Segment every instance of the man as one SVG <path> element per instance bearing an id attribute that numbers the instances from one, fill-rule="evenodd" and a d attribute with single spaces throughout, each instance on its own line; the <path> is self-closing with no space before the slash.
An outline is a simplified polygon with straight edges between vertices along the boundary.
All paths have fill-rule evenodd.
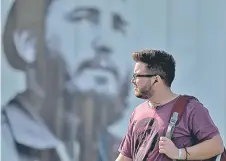
<path id="1" fill-rule="evenodd" d="M 57 45 L 52 46 L 60 52 L 66 62 L 69 75 L 69 79 L 66 83 L 67 92 L 65 100 L 71 112 L 81 120 L 76 137 L 79 143 L 80 155 L 79 160 L 84 161 L 100 157 L 104 160 L 111 160 L 109 154 L 113 153 L 115 144 L 117 139 L 108 132 L 108 127 L 120 119 L 123 113 L 122 112 L 126 107 L 129 86 L 128 81 L 130 78 L 129 73 L 131 66 L 128 66 L 129 59 L 123 58 L 123 54 L 128 50 L 125 43 L 129 41 L 128 37 L 129 35 L 128 15 L 126 8 L 128 2 L 119 0 L 114 1 L 98 0 L 82 0 L 78 1 L 70 0 L 60 0 L 51 2 L 46 19 L 46 40 L 58 40 Z M 52 48 L 51 43 L 47 43 L 48 48 Z M 69 138 L 67 135 L 65 139 Z M 73 149 L 71 147 L 67 149 Z"/>
<path id="2" fill-rule="evenodd" d="M 164 137 L 168 124 L 169 119 L 171 116 L 171 111 L 175 102 L 180 95 L 174 93 L 170 88 L 175 76 L 175 62 L 173 56 L 163 51 L 155 50 L 145 50 L 133 53 L 132 57 L 135 62 L 134 74 L 132 80 L 136 97 L 147 100 L 145 102 L 136 107 L 131 117 L 128 130 L 119 148 L 120 153 L 116 161 L 125 161 L 140 160 L 139 154 L 146 149 L 148 152 L 145 156 L 144 160 L 151 161 L 157 160 L 160 161 L 169 161 L 174 159 L 183 160 L 202 160 L 210 158 L 223 152 L 223 145 L 221 137 L 217 128 L 213 122 L 207 110 L 200 102 L 193 98 L 188 104 L 182 119 L 179 124 L 175 126 L 174 135 L 172 141 Z M 153 139 L 151 146 L 146 145 L 150 138 Z M 192 140 L 196 139 L 196 145 Z"/>
<path id="3" fill-rule="evenodd" d="M 36 44 L 29 42 L 34 39 L 34 34 L 27 29 L 17 29 L 17 23 L 16 10 L 23 11 L 23 5 L 14 6 L 24 0 L 19 0 L 14 4 L 9 13 L 8 21 L 6 24 L 4 36 L 4 48 L 7 59 L 9 63 L 13 68 L 21 70 L 26 74 L 27 87 L 26 91 L 13 98 L 3 109 L 2 115 L 5 120 L 1 123 L 5 126 L 2 137 L 9 136 L 4 145 L 13 145 L 6 148 L 10 154 L 12 148 L 17 159 L 25 158 L 32 160 L 58 160 L 60 155 L 60 160 L 67 160 L 67 159 L 84 161 L 89 160 L 114 160 L 117 149 L 113 149 L 119 143 L 117 138 L 108 131 L 108 127 L 120 119 L 122 115 L 122 111 L 127 107 L 127 99 L 129 87 L 129 72 L 130 67 L 123 61 L 123 54 L 127 49 L 125 43 L 128 37 L 127 29 L 128 25 L 125 12 L 126 2 L 120 1 L 108 2 L 112 4 L 106 4 L 104 0 L 88 1 L 59 0 L 46 2 L 47 8 L 45 20 L 45 29 L 46 53 L 38 53 L 34 54 Z M 22 119 L 29 124 L 17 126 L 18 118 Z M 43 139 L 39 144 L 33 134 Z M 40 124 L 41 128 L 35 130 L 35 124 Z M 7 160 L 10 160 L 9 155 L 5 155 Z M 57 148 L 58 157 L 54 155 Z M 34 22 L 31 30 L 36 27 Z M 38 90 L 41 95 L 36 96 Z M 26 131 L 34 131 L 31 133 L 26 133 Z M 106 8 L 105 4 L 111 6 Z M 36 9 L 42 11 L 44 8 Z M 13 113 L 18 117 L 13 117 Z M 37 70 L 38 67 L 43 70 Z"/>

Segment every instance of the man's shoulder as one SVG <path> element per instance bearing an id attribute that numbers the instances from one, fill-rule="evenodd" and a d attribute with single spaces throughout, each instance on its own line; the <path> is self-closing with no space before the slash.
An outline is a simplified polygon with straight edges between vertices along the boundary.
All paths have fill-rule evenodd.
<path id="1" fill-rule="evenodd" d="M 148 103 L 148 101 L 145 101 L 136 106 L 135 110 L 138 111 L 144 108 L 145 107 L 147 107 Z"/>
<path id="2" fill-rule="evenodd" d="M 188 107 L 192 109 L 201 108 L 205 108 L 202 102 L 200 102 L 200 101 L 197 97 L 193 96 L 190 96 L 191 98 L 188 103 L 187 106 Z"/>
<path id="3" fill-rule="evenodd" d="M 196 97 L 192 96 L 192 97 L 189 101 L 186 107 L 185 111 L 189 114 L 189 113 L 192 114 L 200 115 L 201 114 L 204 112 L 208 111 L 208 110 L 200 100 Z"/>
<path id="4" fill-rule="evenodd" d="M 139 116 L 145 114 L 147 109 L 148 109 L 148 105 L 147 101 L 145 101 L 136 106 L 131 115 L 131 119 L 133 120 L 137 118 L 137 116 Z"/>
<path id="5" fill-rule="evenodd" d="M 138 113 L 144 110 L 144 107 L 145 109 L 148 105 L 147 101 L 145 101 L 136 106 L 134 110 L 133 109 L 133 114 Z"/>

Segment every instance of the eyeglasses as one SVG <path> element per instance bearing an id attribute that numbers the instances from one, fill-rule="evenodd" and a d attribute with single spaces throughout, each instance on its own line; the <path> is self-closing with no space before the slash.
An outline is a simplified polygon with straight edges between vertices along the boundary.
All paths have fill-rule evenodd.
<path id="1" fill-rule="evenodd" d="M 157 75 L 153 75 L 143 74 L 145 75 L 139 74 L 133 74 L 132 79 L 134 80 L 138 77 L 149 77 L 149 78 Z"/>

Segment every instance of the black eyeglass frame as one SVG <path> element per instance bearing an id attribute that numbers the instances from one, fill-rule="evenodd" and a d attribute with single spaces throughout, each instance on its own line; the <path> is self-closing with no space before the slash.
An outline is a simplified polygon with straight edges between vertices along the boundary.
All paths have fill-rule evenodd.
<path id="1" fill-rule="evenodd" d="M 133 74 L 132 78 L 133 80 L 137 78 L 138 77 L 149 77 L 150 78 L 154 76 L 158 76 L 155 74 Z"/>

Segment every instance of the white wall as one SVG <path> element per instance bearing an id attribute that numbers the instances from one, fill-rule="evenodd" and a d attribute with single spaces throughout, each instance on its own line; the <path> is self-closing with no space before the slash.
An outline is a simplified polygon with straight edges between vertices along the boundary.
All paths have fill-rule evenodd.
<path id="1" fill-rule="evenodd" d="M 176 79 L 172 87 L 176 92 L 190 94 L 197 96 L 206 106 L 208 108 L 213 119 L 219 128 L 225 142 L 226 142 L 226 100 L 226 66 L 224 63 L 226 59 L 225 53 L 226 49 L 226 12 L 225 8 L 226 4 L 226 0 L 217 0 L 213 1 L 209 0 L 183 0 L 179 1 L 173 0 L 163 0 L 159 1 L 149 0 L 144 0 L 140 1 L 134 1 L 133 8 L 134 8 L 133 12 L 130 16 L 136 24 L 133 28 L 131 28 L 134 35 L 134 40 L 131 40 L 131 50 L 137 50 L 145 48 L 158 48 L 165 49 L 175 56 L 177 63 Z M 14 71 L 8 66 L 4 58 L 4 54 L 2 54 L 2 88 L 2 103 L 5 103 L 12 95 L 16 91 L 24 89 L 24 79 L 22 74 Z M 130 102 L 130 108 L 125 113 L 125 118 L 112 128 L 117 135 L 124 135 L 130 114 L 133 108 L 142 101 L 131 95 Z M 2 0 L 2 22 L 4 22 L 4 17 L 7 13 L 7 9 L 10 4 L 8 0 Z"/>
<path id="2" fill-rule="evenodd" d="M 165 49 L 175 57 L 177 63 L 176 72 L 176 77 L 172 88 L 178 93 L 195 95 L 208 109 L 214 121 L 218 127 L 224 140 L 224 144 L 226 141 L 226 70 L 226 66 L 224 63 L 226 59 L 225 50 L 226 52 L 226 9 L 225 11 L 226 1 L 222 0 L 211 1 L 209 0 L 193 0 L 185 1 L 171 0 L 170 2 L 166 0 L 158 1 L 148 0 L 138 1 L 137 4 L 137 37 L 138 49 L 149 48 L 158 48 Z M 129 112 L 131 112 L 135 105 L 141 102 L 131 95 L 133 104 Z M 122 121 L 121 126 L 125 126 L 128 122 L 128 118 Z M 126 112 L 127 118 L 129 116 Z"/>

